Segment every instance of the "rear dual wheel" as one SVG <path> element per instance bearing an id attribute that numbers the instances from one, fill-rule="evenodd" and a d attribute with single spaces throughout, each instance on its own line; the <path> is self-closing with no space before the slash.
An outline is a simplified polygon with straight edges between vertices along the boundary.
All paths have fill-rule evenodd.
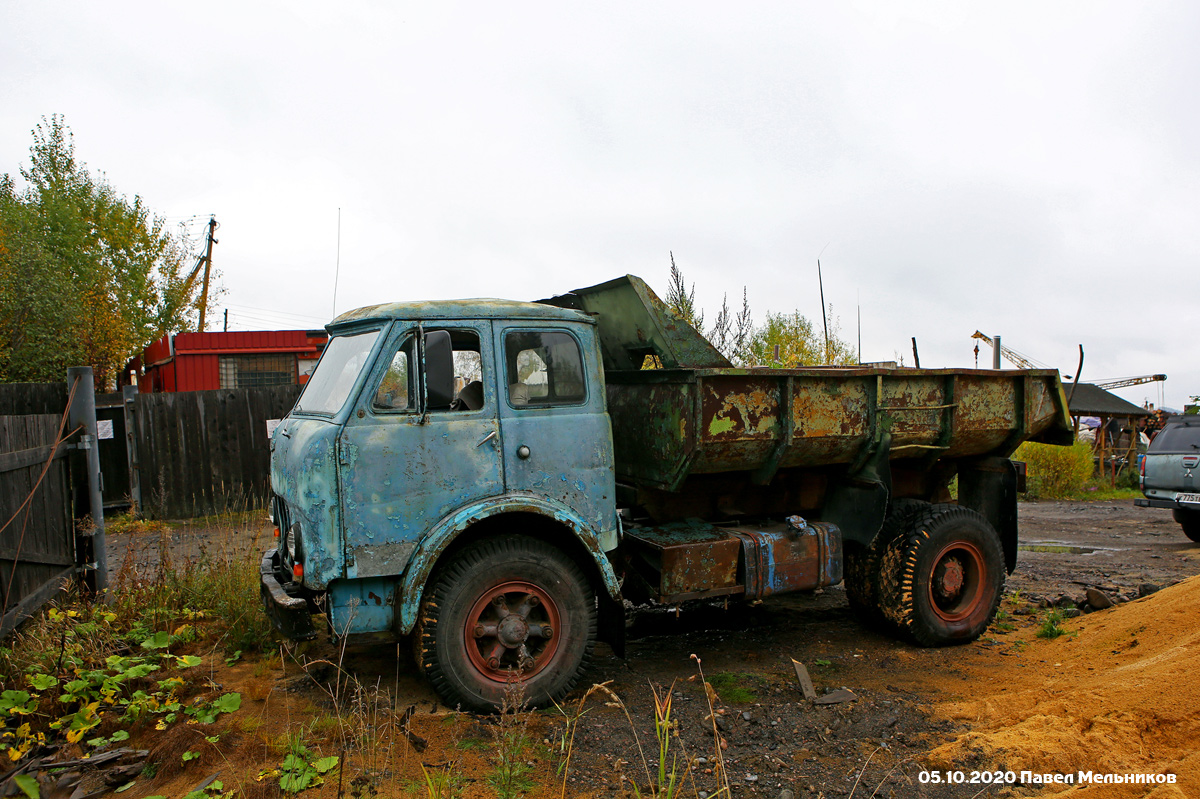
<path id="1" fill-rule="evenodd" d="M 955 505 L 939 504 L 926 506 L 907 521 L 902 532 L 880 543 L 878 567 L 878 609 L 885 623 L 901 635 L 923 646 L 937 646 L 970 642 L 979 637 L 992 621 L 1000 600 L 1005 578 L 1003 549 L 998 534 L 977 511 Z"/>
<path id="2" fill-rule="evenodd" d="M 516 536 L 479 541 L 466 547 L 436 573 L 421 608 L 416 639 L 418 663 L 446 705 L 488 713 L 512 702 L 514 690 L 520 702 L 539 707 L 561 699 L 573 688 L 591 656 L 596 634 L 596 603 L 590 584 L 578 565 L 556 548 L 537 539 Z"/>

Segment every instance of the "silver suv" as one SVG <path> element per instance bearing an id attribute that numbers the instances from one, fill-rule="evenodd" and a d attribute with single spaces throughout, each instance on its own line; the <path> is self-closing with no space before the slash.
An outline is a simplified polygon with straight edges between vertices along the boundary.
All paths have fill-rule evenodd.
<path id="1" fill-rule="evenodd" d="M 1140 487 L 1146 498 L 1135 500 L 1135 506 L 1169 508 L 1173 510 L 1173 516 L 1189 539 L 1200 542 L 1200 489 L 1196 474 L 1200 469 L 1200 415 L 1172 416 L 1150 444 L 1140 468 Z"/>

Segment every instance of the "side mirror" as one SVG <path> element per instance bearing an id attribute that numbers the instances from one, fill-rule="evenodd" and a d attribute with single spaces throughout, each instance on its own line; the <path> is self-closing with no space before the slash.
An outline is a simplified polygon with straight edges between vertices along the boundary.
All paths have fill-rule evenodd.
<path id="1" fill-rule="evenodd" d="M 453 352 L 450 334 L 445 330 L 426 332 L 424 343 L 424 355 L 427 410 L 443 410 L 449 408 L 454 398 L 454 375 Z"/>

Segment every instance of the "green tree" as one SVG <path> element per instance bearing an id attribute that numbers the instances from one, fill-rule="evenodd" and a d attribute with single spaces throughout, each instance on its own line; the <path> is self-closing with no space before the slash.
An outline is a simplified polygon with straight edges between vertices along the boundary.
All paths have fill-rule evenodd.
<path id="1" fill-rule="evenodd" d="M 735 314 L 729 309 L 727 295 L 723 296 L 722 305 L 716 316 L 714 324 L 709 330 L 704 330 L 704 312 L 696 306 L 694 298 L 694 282 L 689 290 L 681 271 L 677 266 L 671 251 L 670 283 L 665 303 L 669 309 L 703 336 L 720 352 L 734 364 L 744 363 L 747 356 L 746 348 L 753 326 L 746 290 L 743 286 L 743 303 L 740 311 Z"/>
<path id="2" fill-rule="evenodd" d="M 25 184 L 22 190 L 8 173 L 0 177 L 0 381 L 60 381 L 67 365 L 92 365 L 98 386 L 112 386 L 119 370 L 129 358 L 167 331 L 193 326 L 195 285 L 187 279 L 185 247 L 165 230 L 163 220 L 152 215 L 139 195 L 130 200 L 118 193 L 100 172 L 93 176 L 76 158 L 72 134 L 60 115 L 54 115 L 34 128 L 29 166 L 19 169 Z"/>
<path id="3" fill-rule="evenodd" d="M 831 329 L 828 349 L 822 331 L 816 330 L 812 322 L 797 310 L 789 314 L 768 312 L 764 324 L 756 328 L 750 338 L 747 348 L 747 365 L 787 368 L 816 365 L 849 365 L 857 363 L 857 357 L 852 345 L 837 338 L 838 328 L 836 320 Z"/>
<path id="4" fill-rule="evenodd" d="M 696 308 L 694 300 L 695 289 L 693 284 L 689 291 L 687 287 L 681 271 L 676 265 L 672 251 L 670 255 L 671 266 L 670 273 L 670 281 L 666 301 L 668 308 L 697 331 L 701 331 L 703 326 L 704 313 Z"/>

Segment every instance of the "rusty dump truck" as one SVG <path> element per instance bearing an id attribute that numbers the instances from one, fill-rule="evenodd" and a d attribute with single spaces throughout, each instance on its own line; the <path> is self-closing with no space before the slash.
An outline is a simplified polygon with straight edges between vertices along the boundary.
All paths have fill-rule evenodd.
<path id="1" fill-rule="evenodd" d="M 295 407 L 272 434 L 272 514 L 280 542 L 261 559 L 262 602 L 278 629 L 294 639 L 313 637 L 320 617 L 334 637 L 410 638 L 419 665 L 447 705 L 486 711 L 501 704 L 506 684 L 518 677 L 534 705 L 560 699 L 574 686 L 599 637 L 622 654 L 627 613 L 648 603 L 754 599 L 843 583 L 850 603 L 864 621 L 925 647 L 971 641 L 989 625 L 1017 556 L 1017 497 L 1024 471 L 1008 458 L 1023 440 L 1070 444 L 1072 433 L 1058 372 L 839 367 L 787 369 L 735 368 L 697 332 L 674 316 L 640 278 L 629 276 L 538 302 L 467 300 L 383 304 L 344 313 L 328 326 L 331 340 Z"/>

